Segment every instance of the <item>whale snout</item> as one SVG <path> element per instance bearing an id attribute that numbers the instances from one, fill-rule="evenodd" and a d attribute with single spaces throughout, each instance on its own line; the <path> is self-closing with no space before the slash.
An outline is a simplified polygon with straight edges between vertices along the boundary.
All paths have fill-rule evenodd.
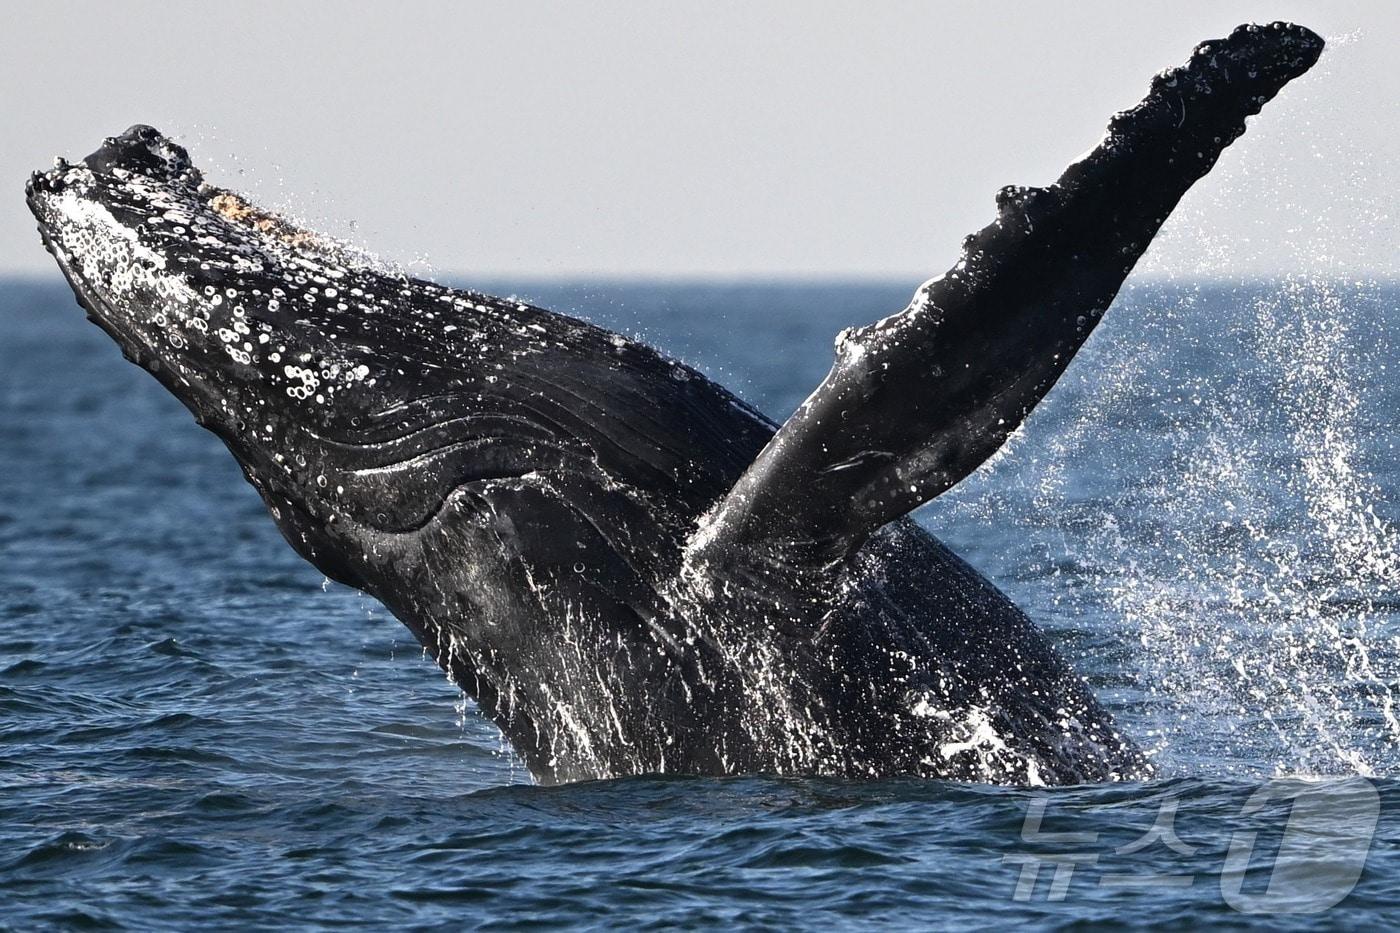
<path id="1" fill-rule="evenodd" d="M 111 336 L 130 359 L 157 374 L 206 426 L 247 421 L 246 414 L 231 413 L 234 398 L 265 381 L 266 372 L 286 365 L 269 357 L 280 352 L 292 357 L 293 343 L 277 315 L 258 315 L 276 287 L 254 274 L 262 266 L 257 231 L 228 227 L 210 205 L 219 192 L 206 185 L 184 149 L 150 126 L 138 124 L 107 139 L 80 163 L 58 158 L 51 169 L 32 173 L 26 184 L 26 198 L 46 248 L 52 253 L 90 319 Z"/>
<path id="2" fill-rule="evenodd" d="M 46 198 L 67 193 L 100 201 L 115 188 L 139 185 L 149 193 L 161 189 L 196 191 L 203 183 L 202 173 L 193 165 L 186 150 L 151 126 L 137 123 L 118 135 L 106 138 L 101 146 L 76 165 L 61 157 L 56 159 L 53 169 L 32 172 L 25 186 L 26 200 L 41 225 L 57 223 L 58 218 L 46 209 Z"/>

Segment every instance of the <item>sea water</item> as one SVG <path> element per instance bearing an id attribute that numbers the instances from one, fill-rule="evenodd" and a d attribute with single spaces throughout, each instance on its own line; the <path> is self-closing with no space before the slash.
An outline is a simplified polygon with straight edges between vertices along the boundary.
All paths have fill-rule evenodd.
<path id="1" fill-rule="evenodd" d="M 395 927 L 749 926 L 816 929 L 857 922 L 903 927 L 1307 922 L 1354 929 L 1397 920 L 1400 861 L 1400 469 L 1400 291 L 1375 282 L 1297 278 L 1237 283 L 1140 283 L 1128 288 L 1043 406 L 990 464 L 919 513 L 922 522 L 1010 594 L 1053 638 L 1130 734 L 1151 750 L 1162 776 L 1153 782 L 1046 790 L 907 780 L 871 782 L 767 776 L 720 779 L 662 776 L 541 788 L 397 622 L 371 599 L 327 582 L 289 549 L 221 444 L 81 315 L 65 286 L 47 279 L 0 283 L 0 927 L 259 928 L 355 922 Z M 781 421 L 826 373 L 835 332 L 903 308 L 914 283 L 747 284 L 474 282 L 638 336 L 697 366 Z"/>

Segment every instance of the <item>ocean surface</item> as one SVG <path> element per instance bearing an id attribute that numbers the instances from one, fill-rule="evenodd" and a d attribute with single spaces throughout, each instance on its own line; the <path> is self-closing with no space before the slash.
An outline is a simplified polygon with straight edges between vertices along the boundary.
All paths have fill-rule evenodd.
<path id="1" fill-rule="evenodd" d="M 1044 625 L 1128 731 L 1153 752 L 1162 777 L 1146 783 L 1045 790 L 906 780 L 871 782 L 752 776 L 724 779 L 657 777 L 540 788 L 390 615 L 367 597 L 328 583 L 285 544 L 221 444 L 91 324 L 56 280 L 0 282 L 0 928 L 240 929 L 354 923 L 378 927 L 749 927 L 777 929 L 1289 924 L 1360 930 L 1400 920 L 1400 465 L 1400 291 L 1375 283 L 1294 279 L 1230 285 L 1139 283 L 1126 291 L 1054 392 L 1002 454 L 918 516 Z M 916 283 L 484 285 L 639 336 L 694 364 L 781 420 L 825 374 L 837 330 L 900 310 Z"/>

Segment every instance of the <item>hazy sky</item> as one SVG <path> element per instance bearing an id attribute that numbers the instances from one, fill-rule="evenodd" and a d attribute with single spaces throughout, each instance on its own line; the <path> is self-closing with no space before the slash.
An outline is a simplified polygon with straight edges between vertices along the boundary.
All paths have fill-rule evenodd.
<path id="1" fill-rule="evenodd" d="M 1191 196 L 1146 262 L 1156 272 L 1184 275 L 1309 271 L 1396 274 L 1400 149 L 1400 2 L 1251 2 L 819 3 L 781 3 L 114 3 L 6 3 L 1 26 L 0 271 L 52 273 L 20 195 L 25 177 L 60 153 L 76 159 L 133 122 L 149 122 L 187 144 L 211 181 L 241 190 L 398 262 L 422 262 L 438 274 L 531 278 L 579 275 L 933 275 L 953 262 L 962 237 L 991 219 L 994 191 L 1006 183 L 1044 184 L 1100 137 L 1109 115 L 1138 101 L 1154 71 L 1182 62 L 1197 41 L 1224 35 L 1238 22 L 1294 19 L 1326 35 L 1332 47 L 1315 71 L 1283 92 Z"/>

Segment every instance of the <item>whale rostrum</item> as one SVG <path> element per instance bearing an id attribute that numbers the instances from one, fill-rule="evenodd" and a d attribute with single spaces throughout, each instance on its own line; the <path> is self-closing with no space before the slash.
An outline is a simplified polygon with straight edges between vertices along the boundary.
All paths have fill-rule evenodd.
<path id="1" fill-rule="evenodd" d="M 907 775 L 1028 784 L 1143 778 L 1153 769 L 1041 632 L 994 586 L 906 515 L 955 484 L 996 451 L 1058 379 L 1178 200 L 1244 130 L 1246 119 L 1319 58 L 1323 41 L 1301 26 L 1247 26 L 1197 48 L 1185 64 L 1155 76 L 1142 103 L 1113 117 L 1102 141 L 1047 188 L 1003 188 L 993 223 L 968 238 L 955 267 L 919 288 L 906 310 L 838 336 L 832 372 L 781 427 L 700 373 L 624 336 L 519 302 L 413 279 L 206 182 L 181 146 L 145 125 L 108 140 L 86 160 L 33 175 L 26 193 L 43 239 L 89 316 L 227 445 L 291 546 L 327 575 L 382 600 L 495 724 L 542 782 L 646 773 Z"/>

